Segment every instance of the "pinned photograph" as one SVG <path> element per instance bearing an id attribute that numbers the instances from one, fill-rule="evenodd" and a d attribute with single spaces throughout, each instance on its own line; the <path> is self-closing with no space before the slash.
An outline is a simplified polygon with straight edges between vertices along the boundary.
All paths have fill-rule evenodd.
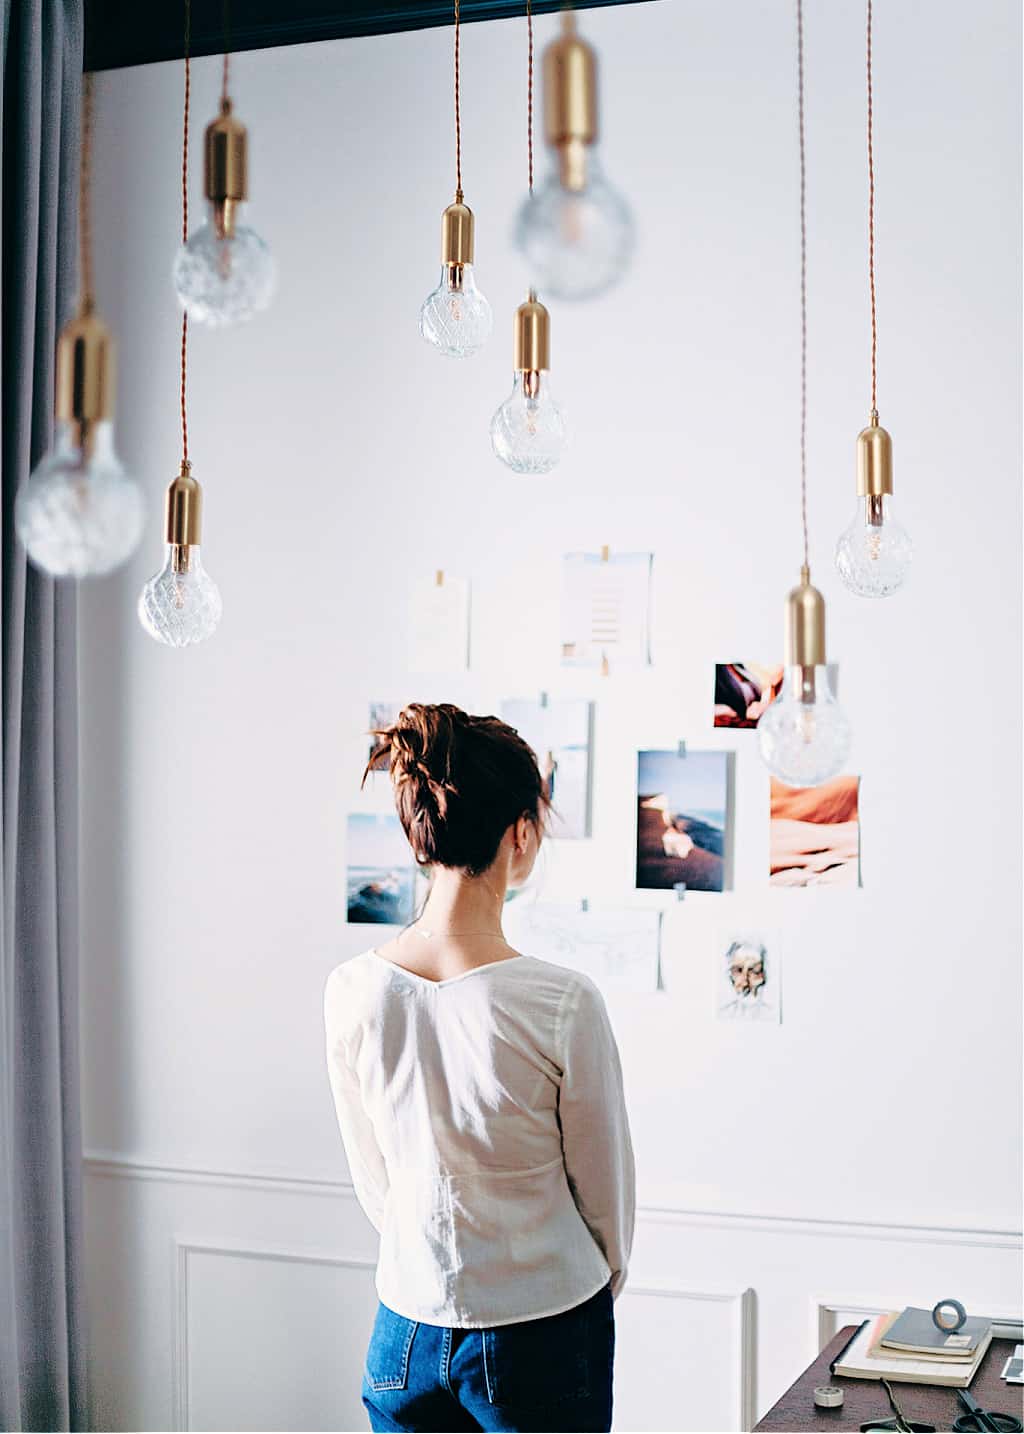
<path id="1" fill-rule="evenodd" d="M 781 973 L 780 940 L 778 933 L 758 930 L 751 932 L 733 932 L 728 934 L 717 952 L 716 1013 L 718 1018 L 725 1021 L 781 1023 Z"/>
<path id="2" fill-rule="evenodd" d="M 755 729 L 761 714 L 779 694 L 783 686 L 784 670 L 782 664 L 768 665 L 753 663 L 715 664 L 714 723 L 715 728 Z"/>
<path id="3" fill-rule="evenodd" d="M 615 553 L 604 547 L 599 553 L 568 553 L 563 560 L 562 631 L 562 662 L 564 666 L 596 668 L 606 675 L 612 670 L 650 665 L 650 599 L 653 553 Z"/>
<path id="4" fill-rule="evenodd" d="M 729 753 L 714 751 L 688 751 L 681 749 L 638 752 L 638 804 L 636 854 L 636 887 L 650 889 L 672 889 L 681 886 L 688 890 L 721 892 L 725 887 L 729 788 Z"/>
<path id="5" fill-rule="evenodd" d="M 367 732 L 371 734 L 367 754 L 367 761 L 373 764 L 378 748 L 378 742 L 372 735 L 376 731 L 385 729 L 394 725 L 401 710 L 401 705 L 393 702 L 370 702 L 369 707 L 369 716 Z M 374 764 L 373 771 L 387 771 L 387 761 L 381 764 Z"/>
<path id="6" fill-rule="evenodd" d="M 438 570 L 430 578 L 417 581 L 411 589 L 409 615 L 410 671 L 417 673 L 452 673 L 467 670 L 469 665 L 470 619 L 470 582 Z"/>
<path id="7" fill-rule="evenodd" d="M 586 700 L 509 700 L 502 702 L 501 715 L 531 747 L 535 753 L 551 806 L 549 817 L 549 835 L 555 838 L 580 839 L 591 836 L 591 760 L 593 704 Z"/>
<path id="8" fill-rule="evenodd" d="M 397 815 L 356 813 L 347 817 L 347 919 L 349 923 L 365 923 L 403 926 L 413 921 L 418 872 Z"/>
<path id="9" fill-rule="evenodd" d="M 774 886 L 860 886 L 859 777 L 843 776 L 813 788 L 792 788 L 771 778 L 770 831 L 770 884 Z"/>

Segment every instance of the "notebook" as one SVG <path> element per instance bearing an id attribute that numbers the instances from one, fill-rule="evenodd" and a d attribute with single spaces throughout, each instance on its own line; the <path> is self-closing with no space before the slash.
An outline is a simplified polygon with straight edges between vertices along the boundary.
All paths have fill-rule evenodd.
<path id="1" fill-rule="evenodd" d="M 892 1381 L 962 1388 L 969 1386 L 991 1342 L 991 1330 L 983 1337 L 970 1359 L 938 1360 L 902 1355 L 897 1352 L 885 1355 L 869 1353 L 897 1317 L 899 1312 L 888 1312 L 866 1321 L 835 1365 L 833 1374 L 849 1378 L 878 1380 L 884 1377 Z"/>
<path id="2" fill-rule="evenodd" d="M 979 1317 L 970 1317 L 954 1332 L 940 1330 L 933 1321 L 931 1311 L 908 1306 L 895 1320 L 881 1340 L 881 1349 L 949 1358 L 960 1358 L 973 1355 L 980 1341 L 989 1330 L 992 1321 Z"/>

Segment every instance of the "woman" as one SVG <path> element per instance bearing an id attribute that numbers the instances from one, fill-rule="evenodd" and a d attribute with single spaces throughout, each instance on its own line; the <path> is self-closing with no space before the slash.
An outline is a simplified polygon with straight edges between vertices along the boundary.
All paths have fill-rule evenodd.
<path id="1" fill-rule="evenodd" d="M 395 939 L 338 967 L 328 980 L 325 1002 L 329 1072 L 341 1131 L 357 1197 L 381 1236 L 376 1285 L 380 1300 L 363 1377 L 363 1398 L 374 1430 L 609 1430 L 611 1425 L 614 1325 L 612 1305 L 625 1280 L 634 1222 L 634 1166 L 618 1054 L 602 998 L 588 977 L 510 949 L 501 932 L 505 891 L 528 878 L 540 845 L 546 802 L 535 755 L 516 732 L 494 717 L 473 717 L 450 705 L 413 705 L 378 736 L 373 762 L 388 762 L 399 815 L 417 861 L 431 870 L 430 892 L 421 917 Z"/>

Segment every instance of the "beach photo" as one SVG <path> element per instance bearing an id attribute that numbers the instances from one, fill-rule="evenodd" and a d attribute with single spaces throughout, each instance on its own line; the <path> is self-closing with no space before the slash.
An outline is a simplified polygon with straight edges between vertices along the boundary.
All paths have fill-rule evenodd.
<path id="1" fill-rule="evenodd" d="M 714 726 L 718 728 L 755 729 L 762 713 L 780 693 L 783 683 L 784 669 L 781 664 L 770 665 L 740 662 L 715 665 Z"/>
<path id="2" fill-rule="evenodd" d="M 402 706 L 396 702 L 375 701 L 369 703 L 367 732 L 370 737 L 367 753 L 367 761 L 373 765 L 373 771 L 387 771 L 387 762 L 375 764 L 374 759 L 378 746 L 377 740 L 372 736 L 374 732 L 388 728 L 395 724 Z"/>
<path id="3" fill-rule="evenodd" d="M 860 886 L 859 777 L 841 776 L 819 786 L 810 788 L 791 788 L 772 777 L 770 807 L 770 884 L 774 886 Z"/>
<path id="4" fill-rule="evenodd" d="M 729 768 L 728 752 L 707 751 L 646 750 L 638 752 L 636 887 L 648 889 L 671 889 L 682 883 L 691 890 L 721 892 L 725 885 Z"/>
<path id="5" fill-rule="evenodd" d="M 590 837 L 592 704 L 589 700 L 508 699 L 501 704 L 501 716 L 528 743 L 535 753 L 551 806 L 549 817 L 549 835 L 554 838 L 579 839 Z"/>
<path id="6" fill-rule="evenodd" d="M 781 973 L 780 940 L 778 932 L 758 929 L 753 931 L 730 931 L 723 937 L 716 954 L 717 971 L 716 984 L 716 1016 L 723 1021 L 781 1023 Z"/>
<path id="7" fill-rule="evenodd" d="M 405 926 L 413 919 L 417 870 L 398 817 L 392 814 L 355 813 L 347 817 L 347 922 Z"/>

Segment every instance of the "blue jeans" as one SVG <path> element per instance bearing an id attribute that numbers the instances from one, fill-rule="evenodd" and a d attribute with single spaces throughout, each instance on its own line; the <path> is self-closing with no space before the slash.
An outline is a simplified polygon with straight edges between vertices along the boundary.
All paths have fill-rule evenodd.
<path id="1" fill-rule="evenodd" d="M 589 1299 L 565 1313 L 483 1329 L 448 1328 L 412 1321 L 379 1304 L 363 1375 L 362 1397 L 374 1431 L 607 1431 L 611 1429 L 614 1340 L 614 1315 L 609 1284 Z"/>

